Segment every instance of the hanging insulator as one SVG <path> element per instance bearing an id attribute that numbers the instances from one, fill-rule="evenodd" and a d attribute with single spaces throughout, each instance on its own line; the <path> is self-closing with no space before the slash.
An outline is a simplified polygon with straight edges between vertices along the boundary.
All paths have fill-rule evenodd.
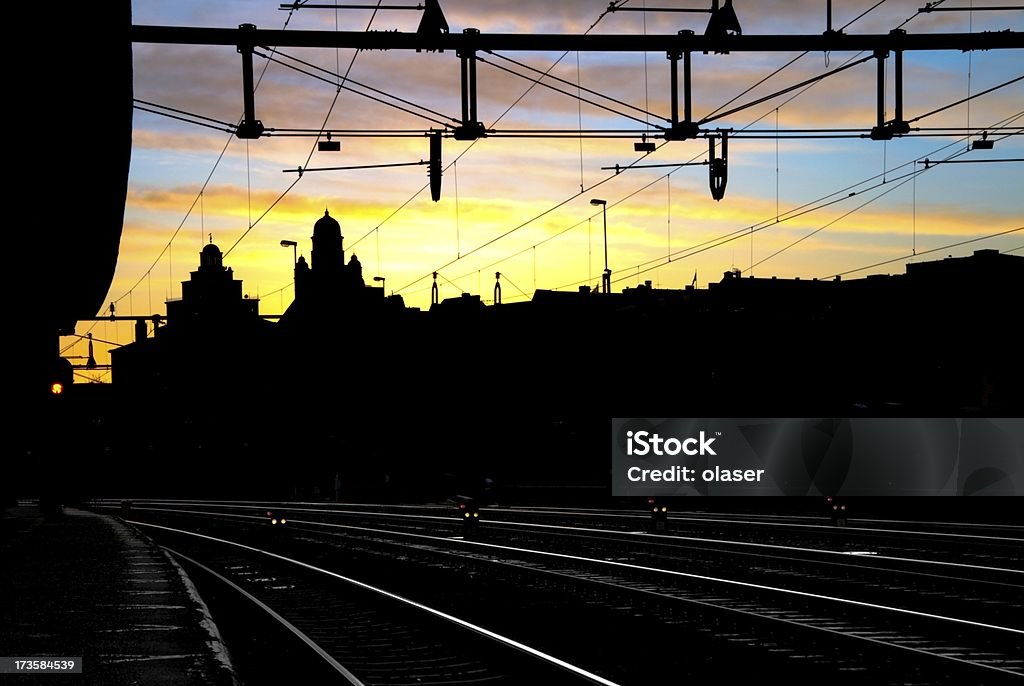
<path id="1" fill-rule="evenodd" d="M 728 136 L 727 132 L 721 131 L 722 143 L 721 149 L 722 158 L 715 158 L 715 136 L 709 136 L 709 185 L 712 196 L 716 201 L 720 201 L 724 198 L 728 177 L 728 171 L 727 167 L 728 159 Z"/>
<path id="2" fill-rule="evenodd" d="M 500 272 L 496 272 L 495 275 L 496 281 L 494 289 L 494 304 L 496 305 L 501 304 L 501 286 L 500 279 L 501 275 Z"/>
<path id="3" fill-rule="evenodd" d="M 431 198 L 434 202 L 438 202 L 441 196 L 442 170 L 442 135 L 440 131 L 431 131 L 429 135 L 429 178 Z"/>
<path id="4" fill-rule="evenodd" d="M 94 355 L 93 338 L 93 334 L 88 332 L 88 355 L 86 365 L 86 369 L 94 369 L 98 366 Z"/>
<path id="5" fill-rule="evenodd" d="M 439 298 L 439 291 L 437 281 L 438 273 L 433 271 L 433 281 L 431 289 L 431 304 L 434 305 L 438 304 Z"/>

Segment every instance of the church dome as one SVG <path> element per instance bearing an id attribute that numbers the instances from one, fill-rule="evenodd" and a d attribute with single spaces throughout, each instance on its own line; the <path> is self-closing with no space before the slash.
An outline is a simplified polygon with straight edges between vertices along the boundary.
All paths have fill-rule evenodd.
<path id="1" fill-rule="evenodd" d="M 329 215 L 326 209 L 324 215 L 315 222 L 312 240 L 312 263 L 311 268 L 315 272 L 340 274 L 344 269 L 344 261 L 343 238 L 338 221 Z"/>
<path id="2" fill-rule="evenodd" d="M 339 222 L 329 215 L 329 211 L 325 209 L 325 215 L 317 220 L 314 226 L 314 238 L 319 237 L 331 237 L 340 236 L 341 230 Z"/>
<path id="3" fill-rule="evenodd" d="M 212 268 L 223 267 L 223 256 L 219 247 L 212 243 L 208 243 L 201 251 L 200 256 L 200 267 Z"/>

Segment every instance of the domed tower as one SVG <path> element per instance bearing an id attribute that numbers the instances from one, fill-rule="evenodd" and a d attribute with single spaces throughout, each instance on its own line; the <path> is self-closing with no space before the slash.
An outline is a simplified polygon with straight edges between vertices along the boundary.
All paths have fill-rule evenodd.
<path id="1" fill-rule="evenodd" d="M 295 291 L 294 296 L 296 300 L 305 299 L 310 287 L 310 269 L 304 256 L 300 256 L 295 264 L 294 273 L 294 287 Z"/>
<path id="2" fill-rule="evenodd" d="M 202 249 L 200 255 L 200 260 L 199 271 L 204 272 L 216 272 L 223 271 L 223 255 L 219 248 L 211 242 Z"/>
<path id="3" fill-rule="evenodd" d="M 258 321 L 258 299 L 242 295 L 242 281 L 234 279 L 233 269 L 224 266 L 222 250 L 211 242 L 203 247 L 200 253 L 200 263 L 198 269 L 191 272 L 189 280 L 182 282 L 180 299 L 171 299 L 166 302 L 168 326 L 180 324 L 239 322 L 239 320 Z"/>
<path id="4" fill-rule="evenodd" d="M 338 221 L 329 215 L 329 213 L 325 208 L 325 214 L 315 224 L 312 239 L 312 270 L 323 275 L 332 274 L 341 274 L 344 269 L 344 259 L 343 238 Z"/>

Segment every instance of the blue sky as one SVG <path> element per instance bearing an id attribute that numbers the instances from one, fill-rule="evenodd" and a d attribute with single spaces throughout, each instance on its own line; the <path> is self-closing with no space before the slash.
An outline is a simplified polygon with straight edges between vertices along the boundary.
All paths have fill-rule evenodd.
<path id="1" fill-rule="evenodd" d="M 609 256 L 616 279 L 668 253 L 686 247 L 765 220 L 874 175 L 902 176 L 916 159 L 941 157 L 967 145 L 948 138 L 909 138 L 885 143 L 863 140 L 732 141 L 727 196 L 719 204 L 709 197 L 706 167 L 680 168 L 666 182 L 663 169 L 629 171 L 533 222 L 527 222 L 556 204 L 609 175 L 599 167 L 633 162 L 632 140 L 532 140 L 497 138 L 479 141 L 444 178 L 443 199 L 436 204 L 417 190 L 427 181 L 423 166 L 366 172 L 309 173 L 238 245 L 226 259 L 251 295 L 267 295 L 260 310 L 275 314 L 291 301 L 291 253 L 279 247 L 281 238 L 296 239 L 306 253 L 312 224 L 328 205 L 362 260 L 368 276 L 380 274 L 415 307 L 430 304 L 423 275 L 526 221 L 508 237 L 445 268 L 443 274 L 463 289 L 488 295 L 497 269 L 528 293 L 598 277 L 602 260 L 591 196 L 609 200 Z M 184 217 L 229 135 L 137 111 L 122 255 L 109 299 L 120 299 L 119 313 L 163 312 L 163 298 L 180 296 L 180 282 L 195 268 L 204 233 L 227 250 L 295 177 L 280 170 L 304 163 L 311 139 L 232 140 L 204 195 L 167 253 L 150 272 L 151 264 Z M 884 191 L 892 192 L 753 270 L 759 275 L 818 277 L 898 256 L 1021 225 L 1024 214 L 1024 164 L 941 165 L 898 189 L 887 186 L 755 234 L 754 263 Z M 237 121 L 241 108 L 240 59 L 233 48 L 137 45 L 134 56 L 136 97 L 228 121 Z M 912 116 L 964 97 L 978 91 L 1024 73 L 1021 51 L 915 53 L 906 55 L 906 112 Z M 460 109 L 456 55 L 366 51 L 356 58 L 351 77 L 453 116 Z M 453 31 L 582 32 L 603 13 L 606 0 L 571 0 L 563 2 L 441 0 Z M 668 64 L 663 54 L 637 54 L 597 55 L 571 53 L 551 73 L 660 114 L 668 114 Z M 874 64 L 868 63 L 822 82 L 777 111 L 780 128 L 871 127 L 874 117 Z M 257 113 L 267 126 L 319 128 L 334 96 L 333 87 L 271 63 L 256 96 Z M 270 1 L 137 2 L 132 10 L 138 24 L 281 27 L 288 15 Z M 694 56 L 696 116 L 712 110 L 796 55 L 783 53 Z M 497 128 L 644 128 L 640 125 L 542 88 L 534 88 L 502 119 Z M 734 2 L 746 34 L 823 32 L 824 0 Z M 702 286 L 732 267 L 750 268 L 751 240 L 745 238 L 616 284 L 627 287 L 648 277 L 663 286 L 682 287 L 696 271 Z M 342 153 L 314 153 L 310 166 L 333 166 L 417 161 L 427 156 L 427 141 L 421 138 L 344 138 Z M 334 128 L 426 129 L 428 122 L 343 92 L 328 122 Z M 910 33 L 1024 29 L 1024 12 L 949 12 L 918 16 L 905 27 Z M 686 27 L 702 32 L 705 14 L 649 14 L 620 12 L 604 16 L 594 33 L 673 33 Z M 480 116 L 488 125 L 529 87 L 529 82 L 480 64 Z M 1024 81 L 971 102 L 970 126 L 987 126 L 1024 112 Z M 920 0 L 889 0 L 846 30 L 884 33 L 916 13 Z M 744 102 L 825 71 L 826 55 L 812 53 L 739 101 Z M 644 162 L 665 163 L 707 158 L 706 141 L 668 144 Z M 740 129 L 764 114 L 756 128 L 774 129 L 778 100 L 747 110 L 715 125 Z M 335 11 L 310 9 L 292 13 L 288 29 L 335 29 Z M 287 52 L 332 70 L 348 65 L 352 51 L 294 50 Z M 414 30 L 417 12 L 380 12 L 372 28 Z M 1020 136 L 998 142 L 994 151 L 969 153 L 961 159 L 1024 157 Z M 843 25 L 875 2 L 835 0 L 835 25 Z M 967 126 L 966 105 L 921 121 L 926 126 Z M 1024 243 L 1023 233 L 949 251 L 960 255 L 979 247 L 1011 249 Z M 364 30 L 370 12 L 339 11 L 336 25 L 343 30 Z M 560 55 L 521 52 L 509 56 L 546 70 Z M 446 164 L 469 144 L 444 141 Z M 659 6 L 700 6 L 704 1 L 660 0 Z M 827 62 L 836 67 L 852 55 L 832 53 Z M 618 202 L 652 181 L 651 188 Z M 901 262 L 880 271 L 901 272 Z M 446 283 L 442 296 L 459 292 Z"/>

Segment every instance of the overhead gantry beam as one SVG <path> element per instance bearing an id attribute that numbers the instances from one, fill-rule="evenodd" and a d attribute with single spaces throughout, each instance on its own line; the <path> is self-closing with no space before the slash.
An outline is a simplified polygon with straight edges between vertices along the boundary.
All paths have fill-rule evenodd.
<path id="1" fill-rule="evenodd" d="M 878 63 L 878 116 L 871 138 L 885 141 L 910 130 L 903 118 L 903 52 L 911 51 L 957 50 L 965 51 L 1024 48 L 1024 34 L 1012 31 L 971 33 L 909 34 L 899 29 L 886 34 L 849 35 L 829 30 L 823 35 L 745 35 L 722 33 L 698 35 L 691 31 L 660 35 L 486 34 L 469 27 L 458 33 L 423 31 L 417 33 L 259 30 L 252 24 L 241 24 L 237 29 L 134 25 L 130 34 L 134 43 L 235 46 L 242 56 L 244 116 L 235 133 L 241 138 L 260 138 L 266 130 L 255 114 L 252 56 L 256 46 L 323 48 L 350 48 L 365 50 L 455 51 L 461 62 L 462 119 L 452 134 L 458 140 L 475 140 L 488 134 L 477 113 L 477 56 L 478 52 L 521 51 L 664 52 L 670 62 L 672 116 L 664 135 L 667 140 L 686 140 L 699 135 L 699 123 L 692 119 L 692 78 L 691 57 L 694 52 L 713 53 L 793 51 L 826 52 L 872 52 Z M 895 55 L 896 118 L 891 122 L 885 121 L 885 61 L 891 53 Z M 683 61 L 683 119 L 679 117 L 679 61 Z"/>
<path id="2" fill-rule="evenodd" d="M 130 30 L 133 43 L 239 46 L 251 42 L 259 46 L 322 48 L 354 48 L 364 50 L 542 51 L 625 52 L 765 52 L 924 51 L 947 50 L 964 51 L 1024 48 L 1024 33 L 1012 31 L 968 33 L 902 34 L 743 35 L 709 36 L 689 34 L 641 35 L 628 34 L 604 35 L 484 33 L 480 32 L 440 34 L 427 36 L 408 32 L 370 32 L 257 29 L 243 33 L 242 29 L 136 25 Z"/>

